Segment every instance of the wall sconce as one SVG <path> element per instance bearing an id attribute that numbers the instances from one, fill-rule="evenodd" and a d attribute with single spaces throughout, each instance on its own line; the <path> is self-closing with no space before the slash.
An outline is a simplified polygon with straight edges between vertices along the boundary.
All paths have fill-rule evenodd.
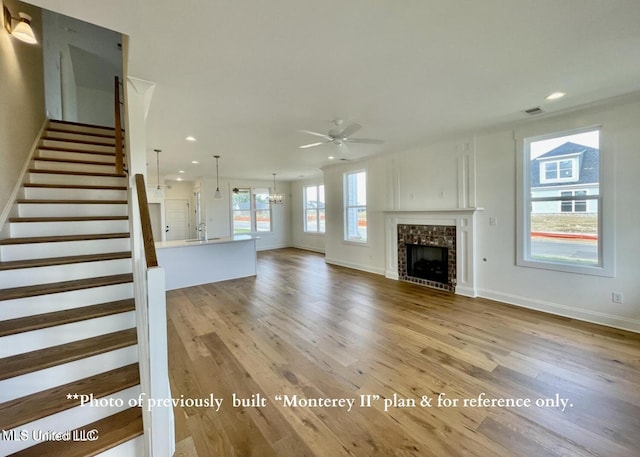
<path id="1" fill-rule="evenodd" d="M 32 44 L 36 44 L 37 40 L 30 25 L 32 17 L 27 14 L 19 11 L 19 17 L 13 17 L 8 8 L 4 5 L 3 12 L 5 29 L 7 30 L 9 34 L 26 43 Z M 17 21 L 17 25 L 13 26 L 13 20 Z"/>

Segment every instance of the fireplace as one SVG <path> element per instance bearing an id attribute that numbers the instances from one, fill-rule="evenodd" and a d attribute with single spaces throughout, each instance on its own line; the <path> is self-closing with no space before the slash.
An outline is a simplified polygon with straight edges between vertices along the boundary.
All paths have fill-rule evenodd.
<path id="1" fill-rule="evenodd" d="M 448 284 L 448 249 L 443 247 L 418 245 L 414 244 L 405 244 L 406 254 L 406 266 L 407 276 Z"/>
<path id="2" fill-rule="evenodd" d="M 452 208 L 448 209 L 418 210 L 385 210 L 386 234 L 386 259 L 385 274 L 387 278 L 412 282 L 472 297 L 478 296 L 476 280 L 476 257 L 475 238 L 476 214 L 482 208 Z M 407 274 L 407 244 L 447 248 L 447 280 L 442 282 L 431 279 L 425 279 Z"/>
<path id="3" fill-rule="evenodd" d="M 456 226 L 428 225 L 416 225 L 398 224 L 397 228 L 398 270 L 399 279 L 453 292 L 455 291 L 456 277 Z"/>

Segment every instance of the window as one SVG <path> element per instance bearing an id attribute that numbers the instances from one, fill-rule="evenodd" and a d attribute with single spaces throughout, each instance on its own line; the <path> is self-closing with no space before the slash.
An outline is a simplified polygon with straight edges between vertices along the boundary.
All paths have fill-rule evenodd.
<path id="1" fill-rule="evenodd" d="M 315 185 L 313 186 L 305 186 L 303 198 L 304 200 L 304 231 L 311 233 L 325 233 L 325 206 L 324 185 Z"/>
<path id="2" fill-rule="evenodd" d="M 233 232 L 235 234 L 258 232 L 267 232 L 272 230 L 271 219 L 271 208 L 269 202 L 269 189 L 240 188 L 232 194 L 232 210 Z"/>
<path id="3" fill-rule="evenodd" d="M 604 270 L 605 258 L 603 231 L 601 180 L 600 128 L 587 129 L 558 134 L 524 138 L 519 142 L 520 154 L 519 161 L 518 252 L 518 265 L 589 274 L 610 275 L 610 270 Z"/>
<path id="4" fill-rule="evenodd" d="M 561 194 L 562 199 L 561 204 L 561 212 L 587 212 L 587 204 L 586 200 L 577 200 L 573 197 L 579 198 L 584 197 L 586 198 L 587 192 L 586 190 L 578 190 L 574 191 L 562 191 Z"/>
<path id="5" fill-rule="evenodd" d="M 366 174 L 365 170 L 356 172 L 344 174 L 345 215 L 345 241 L 366 243 L 367 239 L 367 205 Z"/>
<path id="6" fill-rule="evenodd" d="M 579 180 L 578 157 L 573 157 L 560 160 L 547 160 L 541 161 L 540 172 L 540 183 L 546 183 L 574 182 Z"/>

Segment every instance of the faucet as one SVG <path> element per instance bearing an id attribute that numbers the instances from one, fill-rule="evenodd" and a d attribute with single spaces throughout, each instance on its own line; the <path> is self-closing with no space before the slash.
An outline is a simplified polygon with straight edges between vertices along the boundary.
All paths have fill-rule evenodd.
<path id="1" fill-rule="evenodd" d="M 205 223 L 201 223 L 197 225 L 198 235 L 198 239 L 206 241 L 208 241 L 207 227 Z M 201 236 L 201 232 L 204 231 L 204 236 Z"/>

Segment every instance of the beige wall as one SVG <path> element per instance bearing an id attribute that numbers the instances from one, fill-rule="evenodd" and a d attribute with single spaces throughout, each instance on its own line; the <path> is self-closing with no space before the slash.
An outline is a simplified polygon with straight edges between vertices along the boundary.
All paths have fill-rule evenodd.
<path id="1" fill-rule="evenodd" d="M 5 0 L 3 4 L 9 8 L 13 16 L 17 16 L 20 11 L 30 14 L 33 18 L 32 27 L 39 43 L 35 45 L 26 44 L 10 36 L 2 26 L 0 30 L 0 108 L 0 210 L 6 207 L 10 196 L 19 178 L 20 173 L 36 137 L 45 120 L 41 20 L 40 9 L 20 2 Z"/>

